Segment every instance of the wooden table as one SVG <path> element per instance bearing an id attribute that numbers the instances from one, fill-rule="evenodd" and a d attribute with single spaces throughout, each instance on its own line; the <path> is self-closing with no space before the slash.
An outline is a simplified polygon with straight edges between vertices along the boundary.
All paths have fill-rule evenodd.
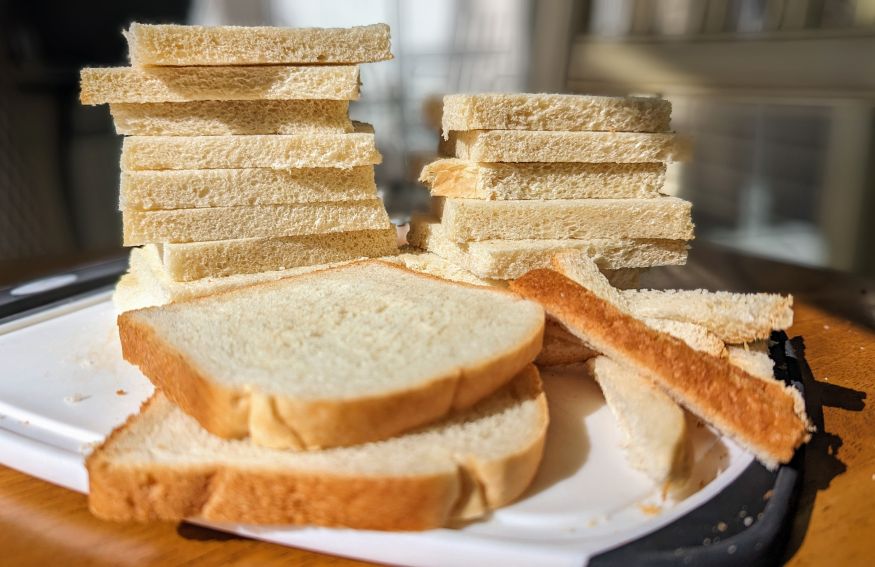
<path id="1" fill-rule="evenodd" d="M 697 242 L 688 266 L 653 270 L 644 281 L 654 287 L 704 288 L 740 291 L 791 291 L 796 297 L 796 321 L 789 334 L 804 336 L 806 358 L 815 377 L 823 403 L 823 429 L 808 446 L 803 493 L 787 552 L 791 566 L 870 564 L 875 554 L 875 399 L 875 291 L 869 282 L 846 275 L 749 258 Z M 56 564 L 133 565 L 193 562 L 208 565 L 261 564 L 338 565 L 362 563 L 232 536 L 185 524 L 118 525 L 97 520 L 88 513 L 86 497 L 0 466 L 0 564 L 31 565 Z M 0 263 L 0 275 L 9 280 L 13 265 Z M 62 260 L 42 263 L 60 268 L 66 263 Z"/>

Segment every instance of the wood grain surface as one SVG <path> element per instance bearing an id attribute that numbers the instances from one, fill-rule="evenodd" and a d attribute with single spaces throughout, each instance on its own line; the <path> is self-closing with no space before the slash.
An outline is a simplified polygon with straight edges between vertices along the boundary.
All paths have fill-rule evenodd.
<path id="1" fill-rule="evenodd" d="M 648 286 L 793 292 L 796 297 L 796 322 L 788 334 L 803 336 L 806 359 L 817 382 L 816 393 L 823 402 L 822 426 L 807 449 L 804 485 L 787 551 L 789 565 L 871 565 L 875 543 L 875 411 L 873 400 L 875 385 L 875 291 L 867 281 L 850 276 L 745 257 L 698 243 L 687 266 L 654 270 L 644 280 Z M 121 525 L 100 521 L 88 514 L 86 497 L 0 466 L 0 565 L 141 565 L 166 564 L 231 565 L 351 565 L 363 563 L 241 538 L 186 524 Z"/>

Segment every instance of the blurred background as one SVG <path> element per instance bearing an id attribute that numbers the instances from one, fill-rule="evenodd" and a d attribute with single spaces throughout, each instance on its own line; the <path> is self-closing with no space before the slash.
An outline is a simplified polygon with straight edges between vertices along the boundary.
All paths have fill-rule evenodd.
<path id="1" fill-rule="evenodd" d="M 435 155 L 440 118 L 440 94 L 456 92 L 510 91 L 664 95 L 674 103 L 673 128 L 691 140 L 692 158 L 670 170 L 670 191 L 692 201 L 698 239 L 715 242 L 750 254 L 869 275 L 875 274 L 875 159 L 875 0 L 251 0 L 17 1 L 0 0 L 0 260 L 36 261 L 50 256 L 98 253 L 119 248 L 121 231 L 117 200 L 121 138 L 115 135 L 107 106 L 85 107 L 78 104 L 78 70 L 84 66 L 126 65 L 126 45 L 120 33 L 130 21 L 293 26 L 347 26 L 386 22 L 392 27 L 394 61 L 362 66 L 362 99 L 352 105 L 353 118 L 374 124 L 384 163 L 377 168 L 378 183 L 392 218 L 398 223 L 427 206 L 427 191 L 415 182 L 422 165 Z"/>

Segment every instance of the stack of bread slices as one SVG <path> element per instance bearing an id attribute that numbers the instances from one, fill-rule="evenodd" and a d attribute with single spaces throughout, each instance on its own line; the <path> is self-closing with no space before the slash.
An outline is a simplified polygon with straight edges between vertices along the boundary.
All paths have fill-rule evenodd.
<path id="1" fill-rule="evenodd" d="M 118 133 L 125 135 L 121 161 L 120 201 L 125 246 L 144 246 L 132 252 L 131 271 L 119 287 L 121 294 L 135 289 L 133 305 L 160 303 L 287 275 L 292 269 L 397 253 L 396 235 L 376 190 L 373 166 L 381 161 L 370 125 L 353 123 L 348 116 L 349 101 L 359 98 L 359 63 L 391 59 L 388 25 L 343 29 L 213 28 L 191 26 L 133 24 L 125 34 L 130 50 L 131 67 L 83 69 L 81 77 L 81 101 L 86 104 L 109 103 Z"/>

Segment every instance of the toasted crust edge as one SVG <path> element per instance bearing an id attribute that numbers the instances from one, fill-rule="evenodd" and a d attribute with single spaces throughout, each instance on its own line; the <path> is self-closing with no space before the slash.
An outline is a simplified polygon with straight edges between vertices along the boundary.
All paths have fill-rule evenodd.
<path id="1" fill-rule="evenodd" d="M 229 467 L 151 467 L 143 468 L 115 466 L 106 454 L 112 445 L 157 398 L 158 393 L 142 404 L 140 414 L 134 414 L 118 427 L 85 459 L 89 477 L 89 508 L 94 515 L 107 520 L 144 522 L 154 520 L 176 521 L 196 515 L 206 520 L 261 524 L 308 524 L 382 530 L 421 530 L 440 527 L 455 519 L 471 519 L 512 501 L 522 494 L 534 478 L 542 457 L 549 420 L 548 408 L 537 369 L 530 365 L 524 371 L 530 375 L 513 386 L 536 399 L 540 415 L 538 427 L 530 442 L 512 453 L 490 460 L 473 458 L 457 463 L 456 474 L 384 477 L 342 476 L 335 474 L 282 471 L 245 472 Z"/>
<path id="2" fill-rule="evenodd" d="M 457 368 L 412 387 L 349 400 L 303 400 L 228 389 L 214 383 L 181 353 L 165 342 L 147 325 L 137 319 L 142 309 L 119 314 L 118 325 L 124 359 L 140 368 L 143 374 L 184 411 L 193 417 L 208 431 L 222 438 L 240 438 L 250 434 L 258 445 L 276 448 L 312 449 L 357 444 L 389 438 L 411 428 L 435 421 L 453 411 L 467 408 L 500 388 L 536 358 L 542 348 L 544 324 L 533 327 L 531 334 L 514 347 L 468 366 Z M 444 280 L 386 262 L 365 260 L 330 269 L 338 270 L 361 264 L 373 263 L 445 284 L 519 297 L 509 291 Z M 264 283 L 259 286 L 282 285 L 287 279 Z M 301 278 L 314 277 L 319 271 L 294 277 Z M 242 290 L 232 290 L 225 293 L 238 293 Z M 190 301 L 202 301 L 208 298 L 197 298 Z"/>
<path id="3" fill-rule="evenodd" d="M 543 269 L 532 271 L 509 284 L 511 290 L 542 303 L 550 316 L 555 317 L 587 344 L 618 362 L 636 370 L 652 379 L 678 402 L 750 451 L 769 468 L 788 462 L 797 447 L 810 438 L 810 425 L 794 389 L 780 383 L 763 381 L 729 364 L 726 360 L 697 352 L 681 341 L 648 328 L 645 324 L 624 313 L 583 287 L 555 271 Z"/>

